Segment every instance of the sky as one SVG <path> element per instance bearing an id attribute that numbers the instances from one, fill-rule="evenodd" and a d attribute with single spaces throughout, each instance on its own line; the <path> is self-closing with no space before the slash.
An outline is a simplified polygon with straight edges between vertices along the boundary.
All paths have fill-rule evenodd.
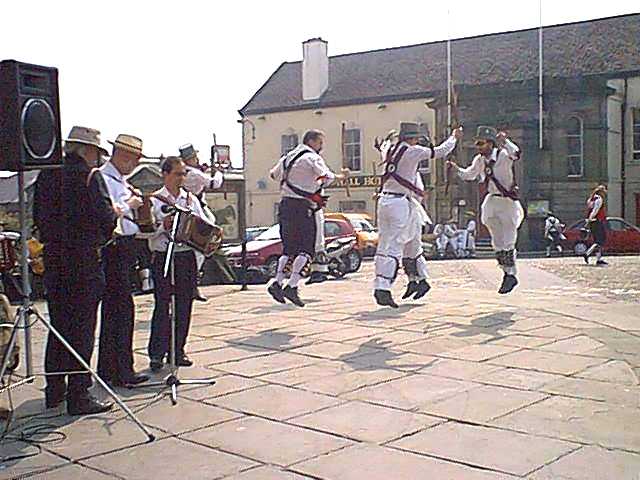
<path id="1" fill-rule="evenodd" d="M 405 0 L 401 2 L 359 1 L 342 2 L 262 1 L 138 1 L 15 0 L 3 2 L 1 13 L 4 18 L 0 32 L 0 59 L 14 59 L 58 68 L 63 138 L 74 124 L 101 129 L 103 141 L 113 140 L 118 133 L 127 133 L 142 137 L 147 155 L 176 154 L 180 145 L 192 142 L 201 152 L 201 159 L 207 159 L 214 132 L 218 143 L 230 145 L 234 166 L 241 165 L 241 128 L 238 112 L 282 62 L 302 60 L 302 41 L 319 36 L 328 41 L 329 55 L 334 55 L 535 27 L 539 24 L 539 0 L 464 0 L 436 2 Z M 619 0 L 613 3 L 578 0 L 542 0 L 542 25 L 550 25 L 639 12 L 638 0 Z"/>

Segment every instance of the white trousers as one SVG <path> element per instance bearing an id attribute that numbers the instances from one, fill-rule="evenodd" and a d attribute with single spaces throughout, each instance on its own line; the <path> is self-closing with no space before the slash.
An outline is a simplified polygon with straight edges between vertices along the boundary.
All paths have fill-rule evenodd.
<path id="1" fill-rule="evenodd" d="M 496 252 L 514 250 L 516 245 L 518 229 L 524 219 L 524 212 L 520 202 L 504 197 L 489 194 L 485 198 L 482 205 L 481 221 L 486 226 L 490 233 L 493 248 Z M 514 254 L 514 267 L 500 266 L 506 274 L 516 275 L 515 258 L 515 251 Z"/>
<path id="2" fill-rule="evenodd" d="M 428 216 L 420 204 L 416 201 L 401 197 L 395 197 L 387 195 L 381 195 L 377 206 L 378 218 L 379 239 L 375 259 L 375 267 L 376 277 L 374 283 L 374 289 L 390 290 L 395 279 L 403 258 L 416 259 L 418 275 L 416 279 L 422 279 L 427 277 L 426 261 L 422 255 L 423 251 L 421 239 L 422 227 L 428 220 Z"/>

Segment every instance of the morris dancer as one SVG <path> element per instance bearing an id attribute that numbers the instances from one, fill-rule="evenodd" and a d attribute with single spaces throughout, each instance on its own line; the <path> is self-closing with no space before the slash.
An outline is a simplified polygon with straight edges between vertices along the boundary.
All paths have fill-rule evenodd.
<path id="1" fill-rule="evenodd" d="M 458 127 L 444 143 L 436 147 L 425 147 L 418 145 L 419 138 L 425 134 L 417 123 L 401 123 L 399 143 L 386 152 L 386 170 L 383 176 L 377 213 L 379 232 L 379 243 L 375 258 L 374 298 L 379 305 L 398 308 L 391 294 L 391 287 L 396 278 L 401 260 L 408 274 L 413 275 L 418 279 L 407 289 L 415 291 L 415 297 L 420 297 L 427 293 L 430 287 L 426 280 L 427 276 L 426 261 L 422 254 L 422 245 L 416 232 L 420 232 L 425 220 L 424 211 L 419 201 L 426 193 L 418 187 L 417 179 L 420 162 L 433 158 L 443 158 L 453 150 L 458 139 L 462 137 L 462 129 Z"/>
<path id="2" fill-rule="evenodd" d="M 488 192 L 482 204 L 481 221 L 489 230 L 498 263 L 504 274 L 498 293 L 503 294 L 509 293 L 518 283 L 516 276 L 516 245 L 518 229 L 524 218 L 524 212 L 518 197 L 518 188 L 515 181 L 514 162 L 520 158 L 520 149 L 507 136 L 504 132 L 498 132 L 494 127 L 480 126 L 474 139 L 478 154 L 474 158 L 472 164 L 467 168 L 462 169 L 453 162 L 447 162 L 457 169 L 458 174 L 463 180 L 470 181 L 478 179 L 486 185 Z"/>
<path id="3" fill-rule="evenodd" d="M 301 308 L 305 305 L 298 295 L 298 287 L 304 267 L 311 261 L 316 252 L 317 228 L 315 212 L 326 204 L 327 197 L 322 195 L 322 188 L 337 179 L 344 179 L 347 171 L 343 170 L 343 174 L 335 174 L 327 166 L 320 154 L 324 143 L 324 133 L 318 130 L 308 130 L 303 137 L 303 143 L 281 158 L 270 172 L 271 178 L 280 182 L 282 198 L 279 207 L 279 217 L 280 233 L 283 243 L 283 254 L 280 256 L 275 280 L 269 285 L 268 291 L 277 302 L 285 304 L 285 298 Z M 290 258 L 294 258 L 290 277 L 284 289 L 285 268 Z"/>

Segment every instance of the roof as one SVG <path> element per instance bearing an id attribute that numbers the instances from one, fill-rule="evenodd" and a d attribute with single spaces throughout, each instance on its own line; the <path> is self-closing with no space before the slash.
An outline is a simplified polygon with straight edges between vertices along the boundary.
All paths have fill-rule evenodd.
<path id="1" fill-rule="evenodd" d="M 329 87 L 319 101 L 308 102 L 302 101 L 302 62 L 284 62 L 239 112 L 244 115 L 413 98 L 431 95 L 446 89 L 446 40 L 430 43 L 334 56 L 329 58 Z M 543 42 L 544 76 L 549 77 L 571 77 L 593 75 L 620 75 L 640 72 L 640 13 L 601 19 L 544 27 Z M 538 28 L 451 40 L 452 77 L 454 84 L 475 85 L 527 81 L 538 77 Z"/>
<path id="2" fill-rule="evenodd" d="M 14 172 L 7 173 L 3 171 L 4 172 L 0 172 L 0 204 L 15 204 L 19 202 L 18 178 L 18 174 Z M 25 188 L 28 189 L 35 183 L 39 172 L 37 171 L 25 171 L 24 176 Z"/>

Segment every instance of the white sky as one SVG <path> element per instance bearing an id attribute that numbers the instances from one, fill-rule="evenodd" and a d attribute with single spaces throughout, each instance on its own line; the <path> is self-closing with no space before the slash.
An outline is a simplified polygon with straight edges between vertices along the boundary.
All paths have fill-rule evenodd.
<path id="1" fill-rule="evenodd" d="M 60 94 L 63 137 L 74 124 L 100 128 L 104 142 L 120 133 L 130 133 L 143 138 L 146 154 L 176 154 L 180 144 L 193 143 L 201 152 L 201 159 L 207 159 L 214 131 L 219 144 L 231 144 L 231 155 L 235 165 L 241 161 L 241 129 L 238 111 L 282 62 L 302 60 L 301 41 L 319 36 L 328 41 L 330 55 L 413 44 L 488 33 L 534 27 L 538 25 L 538 1 L 466 0 L 443 2 L 405 0 L 401 2 L 357 1 L 194 1 L 120 1 L 6 0 L 0 10 L 3 20 L 0 32 L 0 59 L 13 59 L 56 67 L 60 70 Z M 638 0 L 618 0 L 612 3 L 580 0 L 543 1 L 543 24 L 548 25 L 638 12 Z"/>

